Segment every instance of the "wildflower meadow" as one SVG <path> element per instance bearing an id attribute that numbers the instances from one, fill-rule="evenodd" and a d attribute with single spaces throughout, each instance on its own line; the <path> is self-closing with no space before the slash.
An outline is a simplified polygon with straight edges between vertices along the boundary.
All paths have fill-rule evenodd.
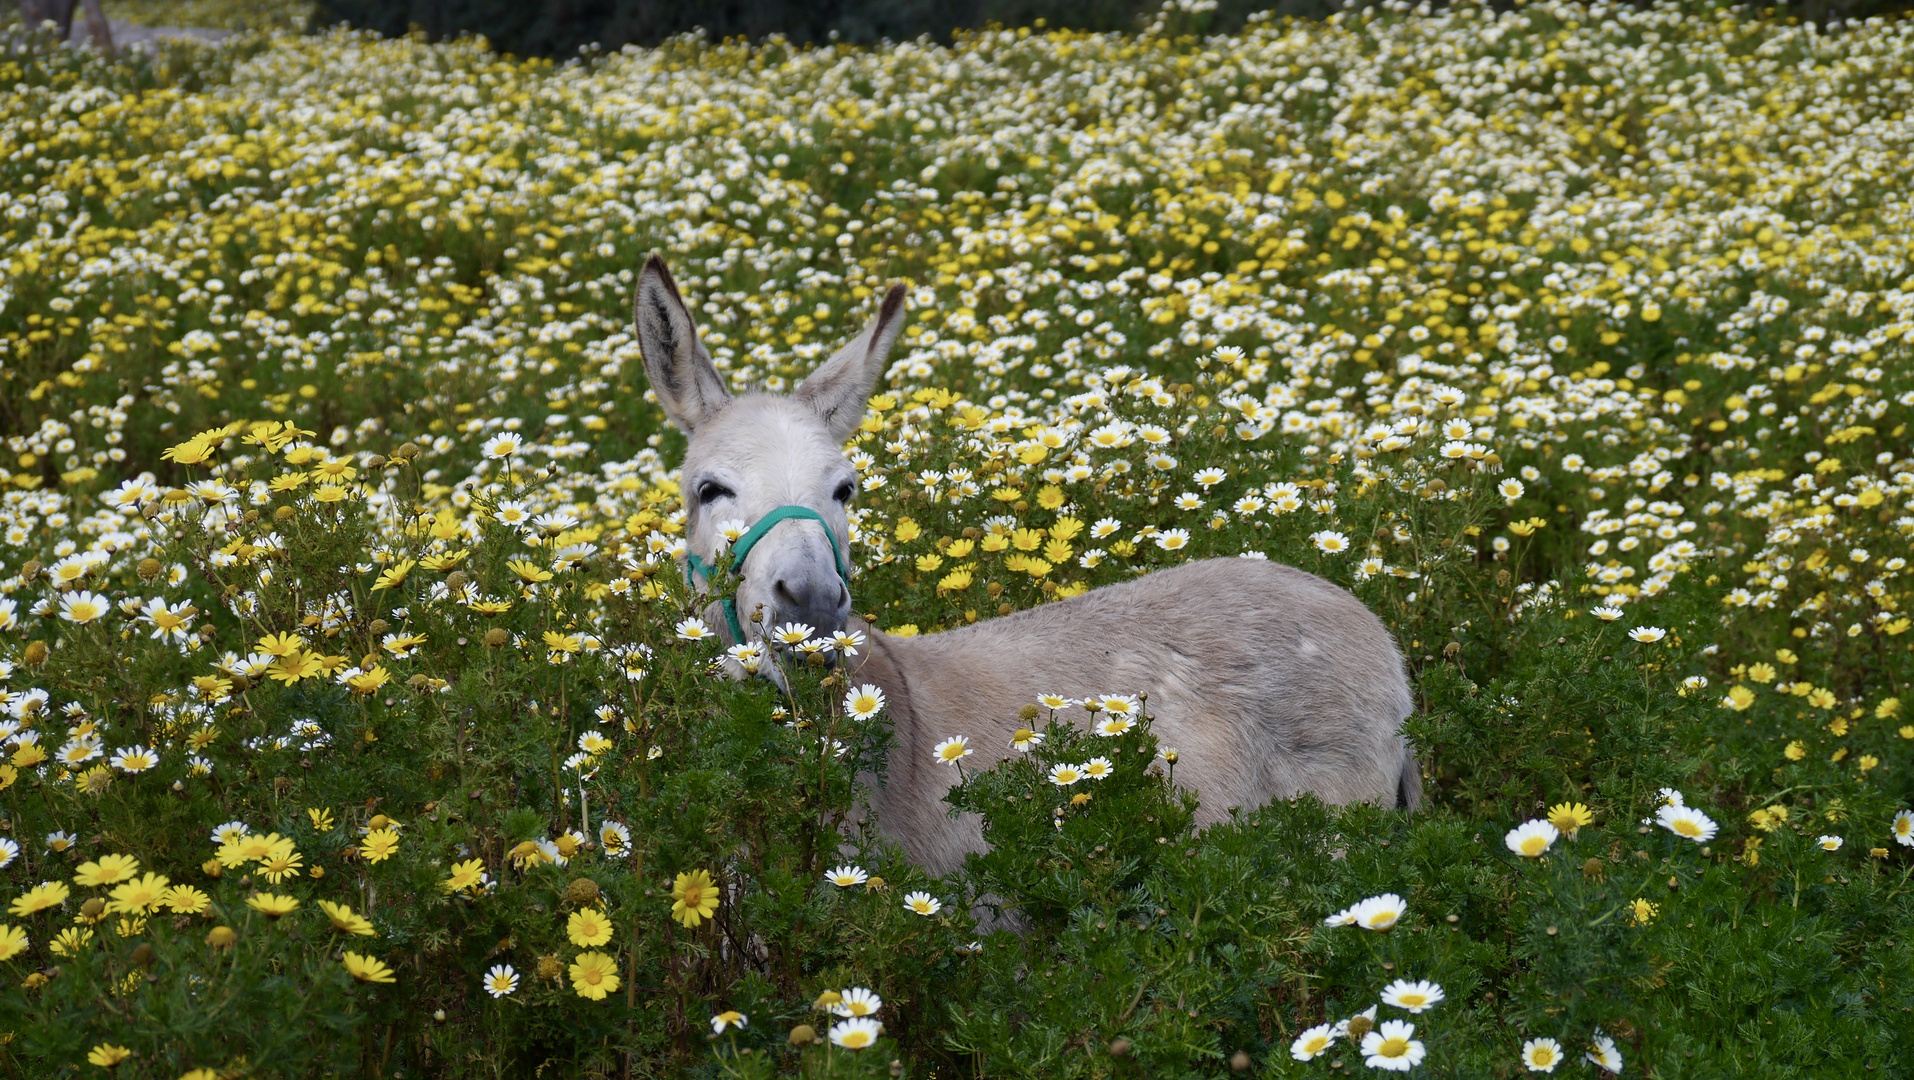
<path id="1" fill-rule="evenodd" d="M 1914 529 L 1914 21 L 1813 25 L 1728 5 L 1540 2 L 1367 10 L 1209 34 L 1202 3 L 1174 5 L 1131 35 L 998 28 L 881 47 L 677 40 L 557 62 L 350 32 L 258 31 L 109 58 L 14 33 L 0 75 L 0 1061 L 9 1077 L 1265 1077 L 1412 1076 L 1896 1077 L 1914 1074 L 1914 646 L 1908 561 Z M 1423 808 L 1249 805 L 1206 830 L 1136 686 L 1064 686 L 1001 720 L 1001 745 L 936 747 L 992 848 L 943 878 L 908 862 L 863 806 L 893 744 L 883 696 L 856 678 L 867 637 L 780 626 L 778 646 L 739 646 L 685 580 L 678 435 L 648 387 L 630 312 L 637 271 L 654 251 L 666 259 L 731 387 L 788 391 L 868 320 L 891 282 L 907 284 L 908 324 L 851 443 L 854 610 L 885 635 L 938 634 L 1201 557 L 1275 559 L 1350 588 L 1395 634 L 1411 672 Z"/>

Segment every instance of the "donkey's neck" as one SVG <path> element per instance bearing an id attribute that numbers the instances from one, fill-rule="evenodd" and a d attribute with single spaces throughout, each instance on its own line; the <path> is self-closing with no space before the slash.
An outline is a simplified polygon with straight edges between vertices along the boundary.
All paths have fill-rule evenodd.
<path id="1" fill-rule="evenodd" d="M 893 728 L 902 739 L 904 733 L 916 729 L 916 717 L 909 679 L 887 637 L 859 619 L 853 618 L 848 621 L 847 630 L 863 630 L 870 646 L 863 657 L 847 666 L 847 681 L 874 683 L 884 692 Z"/>

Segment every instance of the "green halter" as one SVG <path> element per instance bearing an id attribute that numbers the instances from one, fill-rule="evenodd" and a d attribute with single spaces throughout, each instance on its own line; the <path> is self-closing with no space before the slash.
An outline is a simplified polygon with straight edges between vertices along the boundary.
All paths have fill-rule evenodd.
<path id="1" fill-rule="evenodd" d="M 807 519 L 816 521 L 821 525 L 832 548 L 840 578 L 848 589 L 850 574 L 848 561 L 830 524 L 818 512 L 802 506 L 787 505 L 776 508 L 761 518 L 730 547 L 733 557 L 731 565 L 734 576 L 754 547 L 773 527 L 786 520 Z M 687 582 L 694 573 L 715 584 L 714 567 L 697 553 L 688 551 L 686 556 Z M 734 597 L 728 596 L 722 599 L 724 613 L 735 644 L 743 644 L 746 640 L 739 623 Z"/>

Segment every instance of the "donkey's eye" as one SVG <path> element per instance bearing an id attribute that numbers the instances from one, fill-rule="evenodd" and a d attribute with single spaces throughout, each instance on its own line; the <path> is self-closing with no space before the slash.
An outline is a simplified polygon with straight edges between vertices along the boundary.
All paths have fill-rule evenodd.
<path id="1" fill-rule="evenodd" d="M 699 486 L 697 494 L 700 504 L 707 504 L 718 499 L 734 497 L 734 491 L 715 481 L 707 481 Z"/>
<path id="2" fill-rule="evenodd" d="M 834 493 L 834 498 L 841 503 L 847 503 L 854 493 L 855 487 L 853 483 L 849 481 L 842 482 Z"/>

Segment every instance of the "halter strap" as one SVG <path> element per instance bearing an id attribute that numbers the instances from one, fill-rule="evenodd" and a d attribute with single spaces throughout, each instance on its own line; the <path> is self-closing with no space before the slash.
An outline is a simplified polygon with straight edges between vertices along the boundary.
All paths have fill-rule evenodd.
<path id="1" fill-rule="evenodd" d="M 731 565 L 734 577 L 755 545 L 774 527 L 785 520 L 800 519 L 814 520 L 821 525 L 833 551 L 837 572 L 848 589 L 850 570 L 846 555 L 829 523 L 817 512 L 804 506 L 786 505 L 772 510 L 757 521 L 731 546 L 733 557 Z M 705 578 L 708 583 L 716 584 L 715 566 L 695 552 L 686 551 L 686 577 L 689 584 L 693 574 Z M 743 644 L 745 640 L 737 614 L 734 597 L 728 596 L 722 599 L 723 610 L 735 644 Z"/>

